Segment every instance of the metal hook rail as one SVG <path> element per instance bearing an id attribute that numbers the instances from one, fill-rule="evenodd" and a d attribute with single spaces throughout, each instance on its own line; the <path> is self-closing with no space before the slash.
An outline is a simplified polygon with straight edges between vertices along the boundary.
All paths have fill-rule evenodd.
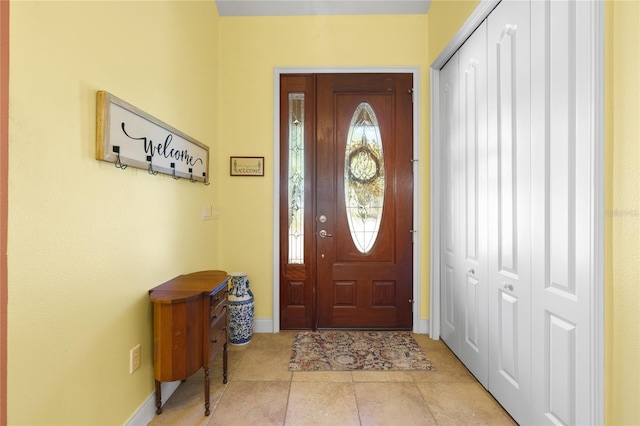
<path id="1" fill-rule="evenodd" d="M 176 176 L 175 163 L 170 163 L 170 166 L 172 170 L 172 175 L 173 179 L 178 180 L 182 177 Z"/>
<path id="2" fill-rule="evenodd" d="M 156 171 L 154 171 L 152 164 L 152 156 L 146 156 L 148 164 L 149 162 L 148 169 L 148 173 L 155 176 L 156 175 L 160 172 Z"/>
<path id="3" fill-rule="evenodd" d="M 115 167 L 123 170 L 129 167 L 128 165 L 123 163 L 120 154 L 120 146 L 115 146 L 115 144 L 112 148 L 114 154 L 116 154 Z M 153 156 L 147 154 L 146 159 L 148 164 L 147 171 L 150 175 L 157 175 L 160 171 L 154 169 L 152 160 Z M 176 163 L 170 163 L 171 173 L 172 178 L 176 180 L 182 179 L 176 173 Z M 198 179 L 194 178 L 193 168 L 188 168 L 189 176 L 189 181 L 192 183 L 197 183 Z M 206 172 L 202 172 L 202 182 L 205 186 L 209 186 L 210 182 L 207 178 Z"/>
<path id="4" fill-rule="evenodd" d="M 129 166 L 124 164 L 121 162 L 120 151 L 120 147 L 118 146 L 113 146 L 113 152 L 117 154 L 117 158 L 115 163 L 115 167 L 123 170 L 127 168 Z"/>

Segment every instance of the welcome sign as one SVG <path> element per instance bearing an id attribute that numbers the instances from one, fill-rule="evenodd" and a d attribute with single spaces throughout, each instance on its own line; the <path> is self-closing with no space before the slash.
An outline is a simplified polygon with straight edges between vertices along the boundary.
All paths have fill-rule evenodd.
<path id="1" fill-rule="evenodd" d="M 176 178 L 183 177 L 194 181 L 209 182 L 209 148 L 205 145 L 128 103 L 104 91 L 97 91 L 97 122 L 96 159 L 115 163 L 118 168 L 134 167 L 147 170 L 152 174 L 162 173 L 171 175 Z"/>

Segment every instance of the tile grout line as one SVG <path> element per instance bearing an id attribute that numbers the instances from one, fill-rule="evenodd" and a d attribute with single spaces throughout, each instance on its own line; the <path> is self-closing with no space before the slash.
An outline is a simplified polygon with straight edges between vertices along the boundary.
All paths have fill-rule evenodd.
<path id="1" fill-rule="evenodd" d="M 356 390 L 356 383 L 353 376 L 353 371 L 350 371 L 351 382 L 350 382 L 353 393 L 353 396 L 355 401 L 358 420 L 359 425 L 363 424 L 360 412 L 360 406 L 357 395 Z"/>
<path id="2" fill-rule="evenodd" d="M 434 421 L 436 426 L 440 425 L 439 424 L 438 420 L 432 411 L 429 403 L 425 397 L 424 393 L 420 390 L 420 388 L 414 377 L 414 383 L 418 392 L 420 395 L 424 404 L 424 405 Z"/>
<path id="3" fill-rule="evenodd" d="M 282 424 L 284 426 L 286 425 L 288 412 L 289 404 L 291 396 L 291 390 L 293 382 L 293 372 L 291 372 L 289 383 L 289 388 L 288 390 L 286 403 L 284 409 L 284 414 Z"/>

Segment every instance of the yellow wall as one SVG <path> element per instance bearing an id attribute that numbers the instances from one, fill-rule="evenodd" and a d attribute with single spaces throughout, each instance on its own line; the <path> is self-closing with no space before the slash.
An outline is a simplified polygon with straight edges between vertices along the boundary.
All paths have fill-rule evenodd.
<path id="1" fill-rule="evenodd" d="M 429 20 L 428 43 L 429 50 L 428 59 L 428 63 L 432 64 L 445 47 L 454 36 L 480 3 L 480 0 L 432 0 L 430 5 L 428 14 Z"/>
<path id="2" fill-rule="evenodd" d="M 421 228 L 428 229 L 428 182 L 423 178 L 428 176 L 428 159 L 426 119 L 428 115 L 426 91 L 428 87 L 426 54 L 427 50 L 426 15 L 401 16 L 386 16 L 253 17 L 225 17 L 220 20 L 220 62 L 221 66 L 220 109 L 220 158 L 227 159 L 232 155 L 265 156 L 266 172 L 264 178 L 231 177 L 222 173 L 220 183 L 220 235 L 224 245 L 220 253 L 221 262 L 230 270 L 240 270 L 248 272 L 256 302 L 256 318 L 272 319 L 273 285 L 273 206 L 274 199 L 273 174 L 274 67 L 419 67 L 422 93 L 420 104 L 422 115 L 420 120 L 422 181 L 423 198 Z M 421 311 L 428 313 L 428 239 L 422 247 Z"/>
<path id="3" fill-rule="evenodd" d="M 201 206 L 217 203 L 218 163 L 212 165 L 213 184 L 207 187 L 165 175 L 151 176 L 141 169 L 117 170 L 113 164 L 95 160 L 96 90 L 107 90 L 211 147 L 211 158 L 217 158 L 218 107 L 217 12 L 214 2 L 98 2 L 12 1 L 10 45 L 10 143 L 8 251 L 8 424 L 123 424 L 153 392 L 151 310 L 146 290 L 179 274 L 219 267 L 218 221 L 201 222 Z M 129 349 L 142 343 L 142 367 L 129 375 Z"/>
<path id="4" fill-rule="evenodd" d="M 615 1 L 607 10 L 607 46 L 607 101 L 607 167 L 607 247 L 609 251 L 607 258 L 606 337 L 606 401 L 607 424 L 619 425 L 640 425 L 640 369 L 638 361 L 640 357 L 640 175 L 639 171 L 640 159 L 640 27 L 640 1 Z"/>

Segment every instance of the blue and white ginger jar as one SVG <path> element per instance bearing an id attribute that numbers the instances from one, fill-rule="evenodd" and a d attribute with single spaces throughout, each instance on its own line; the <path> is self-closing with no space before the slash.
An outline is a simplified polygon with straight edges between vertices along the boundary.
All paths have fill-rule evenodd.
<path id="1" fill-rule="evenodd" d="M 250 342 L 253 330 L 254 310 L 254 297 L 252 292 L 249 288 L 249 281 L 245 273 L 236 272 L 230 273 L 229 284 L 229 292 L 228 296 L 229 304 L 229 327 L 230 343 L 233 345 L 244 345 Z"/>

